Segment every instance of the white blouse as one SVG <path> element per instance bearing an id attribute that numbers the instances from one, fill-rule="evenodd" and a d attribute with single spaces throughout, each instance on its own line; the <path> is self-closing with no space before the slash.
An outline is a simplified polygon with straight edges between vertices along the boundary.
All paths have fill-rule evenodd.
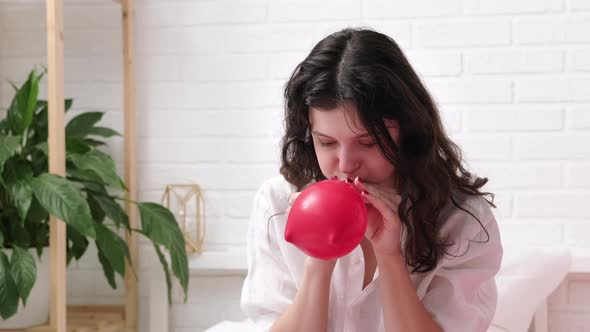
<path id="1" fill-rule="evenodd" d="M 481 226 L 472 216 L 450 204 L 441 213 L 440 217 L 446 219 L 442 232 L 449 235 L 454 244 L 446 251 L 458 257 L 445 256 L 432 271 L 421 275 L 411 274 L 419 299 L 445 332 L 483 332 L 487 330 L 494 315 L 497 301 L 497 291 L 494 277 L 499 269 L 503 253 L 497 224 L 490 207 L 481 197 L 471 196 L 465 200 L 456 202 L 478 217 L 489 234 L 489 241 L 484 243 L 488 238 Z M 295 188 L 280 176 L 266 181 L 256 194 L 249 226 L 247 243 L 248 273 L 242 288 L 241 308 L 256 326 L 256 331 L 269 331 L 273 323 L 293 301 L 302 282 L 305 254 L 283 238 L 287 217 L 288 200 Z M 372 282 L 362 290 L 365 262 L 360 244 L 349 254 L 337 260 L 331 283 L 328 332 L 362 332 L 385 331 L 380 294 L 379 272 L 377 267 Z"/>

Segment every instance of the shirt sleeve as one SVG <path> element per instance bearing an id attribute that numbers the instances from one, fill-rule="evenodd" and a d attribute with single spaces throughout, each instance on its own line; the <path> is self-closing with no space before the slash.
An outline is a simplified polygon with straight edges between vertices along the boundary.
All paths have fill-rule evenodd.
<path id="1" fill-rule="evenodd" d="M 490 210 L 491 221 L 484 224 L 489 236 L 489 241 L 485 242 L 487 238 L 486 232 L 477 224 L 481 231 L 471 238 L 461 240 L 448 251 L 457 257 L 450 257 L 446 256 L 434 276 L 422 300 L 425 307 L 445 332 L 459 332 L 463 331 L 484 332 L 488 330 L 496 310 L 497 296 L 497 290 L 494 277 L 499 270 L 503 252 L 499 235 L 498 226 Z M 466 222 L 477 222 L 473 219 Z"/>
<path id="2" fill-rule="evenodd" d="M 256 194 L 249 222 L 247 238 L 247 258 L 248 272 L 242 288 L 241 299 L 241 310 L 254 322 L 256 331 L 269 331 L 273 323 L 286 309 L 292 302 L 296 293 L 296 286 L 280 251 L 278 238 L 280 232 L 271 216 L 275 213 L 283 211 L 274 211 L 272 199 L 273 192 L 267 182 Z"/>

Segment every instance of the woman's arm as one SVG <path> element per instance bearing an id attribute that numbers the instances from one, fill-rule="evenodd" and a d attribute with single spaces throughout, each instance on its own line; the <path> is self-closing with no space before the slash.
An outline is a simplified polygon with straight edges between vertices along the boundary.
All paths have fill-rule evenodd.
<path id="1" fill-rule="evenodd" d="M 401 252 L 400 242 L 402 225 L 399 218 L 398 207 L 402 198 L 394 189 L 365 184 L 357 177 L 353 182 L 361 192 L 368 206 L 368 216 L 366 236 L 369 240 L 376 257 L 379 270 L 380 293 L 381 299 L 385 331 L 390 332 L 402 331 L 407 332 L 417 331 L 422 332 L 439 332 L 443 331 L 425 308 L 418 297 Z"/>
<path id="2" fill-rule="evenodd" d="M 419 299 L 402 256 L 400 255 L 377 255 L 382 306 L 385 331 L 389 332 L 398 331 L 405 331 L 410 332 L 414 331 L 425 332 L 443 332 L 439 325 L 435 322 L 430 314 L 424 307 Z"/>
<path id="3" fill-rule="evenodd" d="M 306 331 L 313 332 L 326 332 L 328 325 L 328 316 L 329 298 L 331 279 L 336 260 L 326 261 L 308 257 L 306 260 L 303 278 L 301 286 L 296 295 L 294 301 L 273 325 L 270 332 Z"/>

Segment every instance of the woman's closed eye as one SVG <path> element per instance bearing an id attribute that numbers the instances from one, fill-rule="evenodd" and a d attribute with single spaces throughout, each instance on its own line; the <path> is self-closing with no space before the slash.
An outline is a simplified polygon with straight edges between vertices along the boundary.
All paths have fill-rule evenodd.
<path id="1" fill-rule="evenodd" d="M 359 142 L 360 145 L 364 147 L 371 148 L 369 147 L 374 147 L 376 144 L 376 142 L 372 141 L 363 141 Z"/>
<path id="2" fill-rule="evenodd" d="M 336 144 L 336 142 L 332 141 L 324 141 L 320 140 L 318 141 L 321 146 L 332 146 Z"/>

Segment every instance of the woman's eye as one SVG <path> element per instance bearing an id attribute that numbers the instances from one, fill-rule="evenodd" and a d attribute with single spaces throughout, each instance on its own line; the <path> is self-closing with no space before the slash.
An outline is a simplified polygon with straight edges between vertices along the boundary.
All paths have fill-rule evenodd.
<path id="1" fill-rule="evenodd" d="M 320 145 L 323 146 L 331 146 L 335 144 L 335 142 L 327 142 L 319 141 Z"/>
<path id="2" fill-rule="evenodd" d="M 373 147 L 377 144 L 374 142 L 362 142 L 359 144 L 365 147 Z"/>

